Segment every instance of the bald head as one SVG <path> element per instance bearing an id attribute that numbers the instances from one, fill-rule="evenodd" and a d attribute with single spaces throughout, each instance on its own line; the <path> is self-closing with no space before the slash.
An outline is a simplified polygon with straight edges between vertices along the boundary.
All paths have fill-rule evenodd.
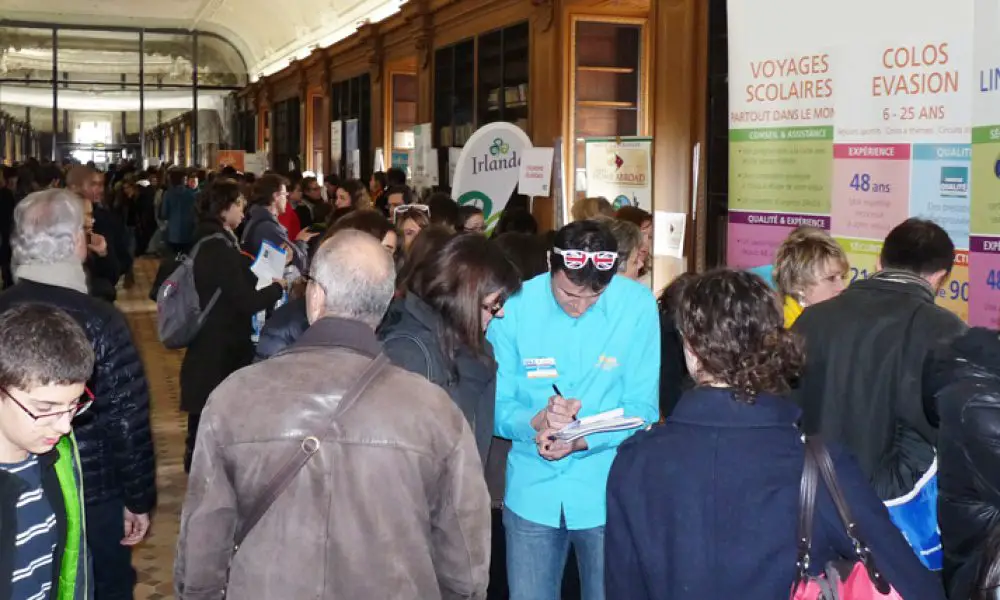
<path id="1" fill-rule="evenodd" d="M 307 313 L 310 324 L 326 316 L 339 317 L 363 322 L 374 328 L 382 319 L 393 296 L 395 284 L 395 268 L 391 257 L 377 240 L 367 233 L 355 230 L 344 230 L 334 235 L 322 244 L 314 256 L 310 271 L 313 282 L 307 290 Z"/>

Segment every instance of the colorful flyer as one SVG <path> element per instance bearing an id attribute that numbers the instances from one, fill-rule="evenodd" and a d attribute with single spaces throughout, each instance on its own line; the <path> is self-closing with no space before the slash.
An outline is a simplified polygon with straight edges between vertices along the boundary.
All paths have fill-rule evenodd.
<path id="1" fill-rule="evenodd" d="M 968 249 L 970 210 L 970 173 L 972 152 L 970 144 L 915 144 L 913 148 L 913 156 L 909 215 L 934 221 L 946 230 L 957 248 Z"/>
<path id="2" fill-rule="evenodd" d="M 815 4 L 792 0 L 760 0 L 729 3 L 729 102 L 730 144 L 728 261 L 733 267 L 765 264 L 791 229 L 763 215 L 828 215 L 829 230 L 849 255 L 852 283 L 874 275 L 887 233 L 911 216 L 934 221 L 947 231 L 957 249 L 952 274 L 938 295 L 938 303 L 971 322 L 996 312 L 998 302 L 987 300 L 994 291 L 1000 298 L 1000 284 L 989 276 L 1000 271 L 1000 227 L 1000 45 L 995 43 L 1000 17 L 1000 0 L 976 0 L 960 3 L 921 3 L 918 11 L 906 0 L 844 0 L 824 16 L 822 27 L 795 27 L 815 21 Z"/>
<path id="3" fill-rule="evenodd" d="M 798 226 L 809 226 L 829 230 L 829 217 L 824 215 L 811 215 L 755 211 L 756 212 L 729 211 L 729 242 L 727 252 L 727 264 L 735 268 L 748 268 L 770 264 L 777 246 Z"/>
<path id="4" fill-rule="evenodd" d="M 1000 237 L 971 236 L 970 241 L 968 279 L 970 287 L 968 315 L 969 325 L 1000 329 L 1000 282 Z"/>
<path id="5" fill-rule="evenodd" d="M 968 322 L 969 318 L 970 279 L 969 254 L 968 250 L 958 250 L 955 255 L 955 261 L 949 278 L 938 292 L 937 304 L 951 311 Z"/>
<path id="6" fill-rule="evenodd" d="M 624 206 L 637 206 L 651 211 L 652 203 L 652 138 L 634 138 L 590 138 L 585 141 L 586 173 L 586 194 L 591 197 L 603 197 L 610 201 L 616 210 Z"/>
<path id="7" fill-rule="evenodd" d="M 730 182 L 729 205 L 731 210 L 766 210 L 804 214 L 830 214 L 830 181 L 832 166 L 832 127 L 792 127 L 786 128 L 730 130 Z"/>
<path id="8" fill-rule="evenodd" d="M 849 263 L 849 276 L 848 283 L 851 284 L 859 280 L 867 279 L 877 271 L 877 263 L 882 247 L 882 241 L 849 238 L 836 236 L 835 238 L 847 255 Z"/>
<path id="9" fill-rule="evenodd" d="M 831 210 L 833 235 L 881 241 L 897 225 L 908 217 L 909 207 L 909 190 L 910 148 L 909 144 L 835 144 L 834 149 L 833 174 L 833 195 L 836 199 Z"/>

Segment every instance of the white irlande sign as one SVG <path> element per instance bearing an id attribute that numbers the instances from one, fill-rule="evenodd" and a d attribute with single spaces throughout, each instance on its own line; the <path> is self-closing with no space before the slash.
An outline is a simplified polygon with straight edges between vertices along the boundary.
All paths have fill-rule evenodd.
<path id="1" fill-rule="evenodd" d="M 516 125 L 504 122 L 496 122 L 482 127 L 472 135 L 462 150 L 455 172 L 451 195 L 459 205 L 471 204 L 481 207 L 486 218 L 487 229 L 491 230 L 518 184 L 521 160 L 525 149 L 532 147 L 530 138 Z"/>

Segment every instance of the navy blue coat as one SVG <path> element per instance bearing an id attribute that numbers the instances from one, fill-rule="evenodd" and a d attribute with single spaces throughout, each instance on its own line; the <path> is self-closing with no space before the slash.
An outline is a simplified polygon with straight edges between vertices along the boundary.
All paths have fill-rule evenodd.
<path id="1" fill-rule="evenodd" d="M 609 476 L 606 535 L 606 587 L 608 597 L 617 600 L 657 599 L 668 600 L 774 600 L 788 597 L 796 572 L 796 528 L 800 479 L 805 449 L 796 426 L 801 411 L 789 401 L 773 396 L 760 396 L 753 405 L 734 400 L 729 389 L 698 388 L 686 392 L 665 425 L 635 436 L 622 446 Z M 830 446 L 838 477 L 863 539 L 869 545 L 881 571 L 906 600 L 944 600 L 940 582 L 920 564 L 857 465 L 840 447 Z M 813 537 L 812 570 L 816 572 L 832 559 L 853 554 L 829 494 L 821 484 L 818 494 Z"/>

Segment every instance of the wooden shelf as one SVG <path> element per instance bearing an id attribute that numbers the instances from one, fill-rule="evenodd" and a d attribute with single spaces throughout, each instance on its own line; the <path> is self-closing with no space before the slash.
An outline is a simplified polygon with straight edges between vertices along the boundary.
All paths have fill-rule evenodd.
<path id="1" fill-rule="evenodd" d="M 616 74 L 631 74 L 635 73 L 635 68 L 627 67 L 601 66 L 580 66 L 576 68 L 583 72 L 613 73 Z"/>
<path id="2" fill-rule="evenodd" d="M 632 102 L 604 101 L 586 100 L 582 100 L 577 102 L 578 107 L 595 108 L 633 109 L 637 108 L 636 103 Z"/>

